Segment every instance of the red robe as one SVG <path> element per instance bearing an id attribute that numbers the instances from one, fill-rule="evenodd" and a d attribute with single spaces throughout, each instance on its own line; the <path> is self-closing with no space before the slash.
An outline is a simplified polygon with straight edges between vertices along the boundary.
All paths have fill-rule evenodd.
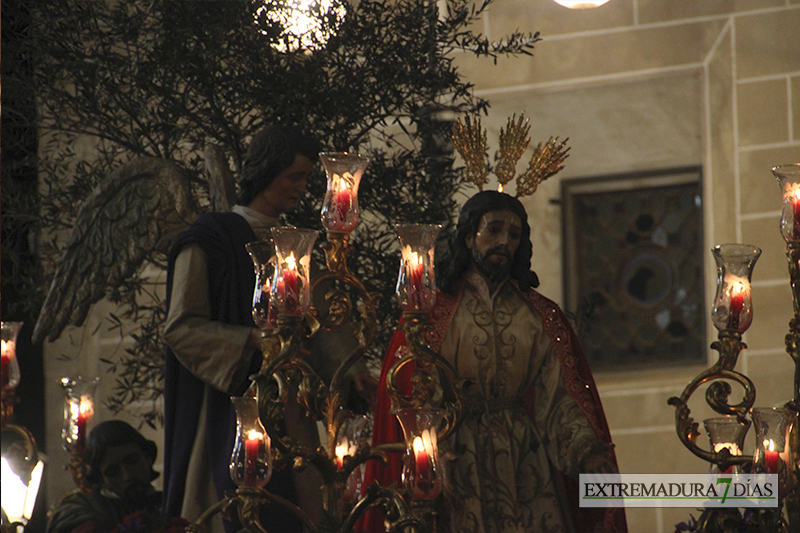
<path id="1" fill-rule="evenodd" d="M 545 332 L 551 342 L 560 364 L 565 389 L 586 417 L 599 441 L 611 444 L 611 437 L 592 375 L 577 338 L 567 318 L 555 303 L 532 289 L 522 294 L 529 306 L 542 316 Z M 386 389 L 387 372 L 399 358 L 398 350 L 406 344 L 404 332 L 400 327 L 393 336 L 383 363 L 380 380 L 374 422 L 373 445 L 403 441 L 402 430 L 394 415 L 390 414 L 391 402 Z M 569 511 L 576 529 L 579 533 L 599 531 L 623 533 L 627 531 L 624 508 L 580 508 L 578 504 L 578 481 L 562 474 L 561 478 L 570 507 Z M 453 296 L 438 290 L 436 302 L 428 317 L 432 327 L 426 339 L 432 351 L 439 352 L 446 333 L 455 314 L 463 289 L 461 284 Z M 396 487 L 401 487 L 402 462 L 399 454 L 391 454 L 388 465 L 384 466 L 377 461 L 367 462 L 364 483 L 365 488 L 375 480 L 384 487 L 396 483 Z M 383 517 L 379 512 L 371 511 L 364 522 L 363 530 L 371 533 L 384 531 Z M 413 370 L 407 366 L 398 377 L 398 385 L 404 394 L 410 393 L 409 377 Z M 523 396 L 523 405 L 530 416 L 534 418 L 534 391 L 531 385 Z M 616 465 L 613 450 L 608 453 Z"/>

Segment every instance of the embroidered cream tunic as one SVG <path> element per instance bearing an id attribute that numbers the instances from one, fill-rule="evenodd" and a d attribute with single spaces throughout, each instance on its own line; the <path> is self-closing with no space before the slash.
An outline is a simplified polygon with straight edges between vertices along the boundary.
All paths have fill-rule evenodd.
<path id="1" fill-rule="evenodd" d="M 447 495 L 451 513 L 441 521 L 450 523 L 452 532 L 548 532 L 571 531 L 570 520 L 552 468 L 577 478 L 579 462 L 597 440 L 586 418 L 564 389 L 557 357 L 544 330 L 540 314 L 529 307 L 513 285 L 505 282 L 491 295 L 482 276 L 474 271 L 467 274 L 463 294 L 442 344 L 441 355 L 452 363 L 461 378 L 471 379 L 473 383 L 467 390 L 469 414 L 455 436 L 442 443 L 443 450 L 449 448 L 456 456 L 449 466 Z M 531 386 L 536 390 L 535 419 L 531 419 L 522 405 L 522 394 Z"/>

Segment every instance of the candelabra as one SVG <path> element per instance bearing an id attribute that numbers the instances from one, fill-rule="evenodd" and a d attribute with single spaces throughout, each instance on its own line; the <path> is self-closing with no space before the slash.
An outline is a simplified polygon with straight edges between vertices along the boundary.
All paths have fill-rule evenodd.
<path id="1" fill-rule="evenodd" d="M 318 232 L 290 227 L 272 228 L 272 239 L 247 245 L 256 273 L 252 316 L 262 332 L 263 364 L 244 398 L 233 398 L 237 413 L 237 437 L 231 461 L 231 475 L 238 487 L 197 519 L 188 530 L 202 533 L 215 513 L 238 517 L 246 531 L 265 531 L 258 514 L 262 505 L 278 503 L 297 516 L 309 531 L 350 531 L 368 509 L 381 509 L 392 531 L 414 532 L 433 531 L 435 522 L 431 501 L 441 492 L 442 478 L 437 442 L 451 432 L 458 422 L 459 399 L 437 410 L 428 404 L 438 384 L 430 372 L 437 368 L 455 391 L 462 390 L 449 363 L 428 349 L 425 340 L 425 315 L 433 303 L 435 292 L 433 249 L 440 226 L 409 224 L 396 227 L 403 252 L 396 291 L 404 314 L 404 326 L 409 342 L 409 353 L 393 368 L 389 385 L 405 434 L 405 442 L 372 446 L 359 436 L 363 422 L 346 409 L 344 392 L 347 372 L 367 352 L 377 328 L 376 305 L 378 296 L 369 292 L 347 267 L 347 256 L 351 252 L 350 235 L 359 222 L 357 190 L 369 159 L 354 153 L 320 153 L 326 171 L 328 185 L 321 213 L 322 226 L 328 231 L 324 245 L 326 268 L 312 277 L 310 263 Z M 323 478 L 324 524 L 314 523 L 300 508 L 264 489 L 273 470 L 289 468 L 301 471 L 309 466 L 316 468 Z M 340 362 L 328 385 L 302 356 L 303 342 L 321 331 L 333 331 L 346 326 L 355 339 L 355 349 Z M 312 449 L 277 431 L 285 405 L 293 395 L 312 419 L 326 422 L 327 445 Z M 386 461 L 388 453 L 405 453 L 403 488 L 361 487 L 361 465 L 370 460 Z M 407 396 L 399 392 L 393 377 L 408 365 L 414 366 L 414 387 Z"/>
<path id="2" fill-rule="evenodd" d="M 800 163 L 774 167 L 772 171 L 780 184 L 782 195 L 781 233 L 786 242 L 794 312 L 786 339 L 787 352 L 795 362 L 793 398 L 780 407 L 754 407 L 756 392 L 754 382 L 734 369 L 740 352 L 747 347 L 741 336 L 750 326 L 753 316 L 750 282 L 753 268 L 761 252 L 758 247 L 742 244 L 728 244 L 715 247 L 713 251 L 718 273 L 717 287 L 711 319 L 718 330 L 718 339 L 710 346 L 719 353 L 717 362 L 690 381 L 680 396 L 669 398 L 669 404 L 675 406 L 676 431 L 681 441 L 692 453 L 711 464 L 711 472 L 744 472 L 778 474 L 778 507 L 753 509 L 748 520 L 744 521 L 738 509 L 705 509 L 698 522 L 698 531 L 710 532 L 756 531 L 770 532 L 791 531 L 800 525 L 800 439 L 797 421 L 798 408 L 800 404 Z M 706 401 L 711 408 L 725 417 L 709 419 L 704 422 L 709 435 L 711 450 L 705 450 L 697 445 L 698 424 L 691 418 L 687 400 L 704 383 L 710 383 L 706 391 Z M 751 419 L 756 431 L 755 453 L 751 456 L 741 455 L 744 438 Z M 732 390 L 728 380 L 738 383 L 743 389 L 742 401 L 732 405 L 727 402 Z"/>
<path id="3" fill-rule="evenodd" d="M 8 447 L 4 445 L 1 463 L 2 477 L 2 533 L 18 532 L 19 527 L 24 527 L 32 515 L 43 471 L 43 463 L 40 459 L 38 449 L 31 433 L 24 427 L 13 423 L 14 407 L 17 402 L 16 388 L 20 381 L 20 373 L 16 353 L 17 336 L 22 325 L 21 322 L 0 322 L 2 333 L 2 349 L 0 355 L 2 362 L 0 377 L 2 388 L 2 415 L 1 428 L 3 435 L 13 441 Z"/>

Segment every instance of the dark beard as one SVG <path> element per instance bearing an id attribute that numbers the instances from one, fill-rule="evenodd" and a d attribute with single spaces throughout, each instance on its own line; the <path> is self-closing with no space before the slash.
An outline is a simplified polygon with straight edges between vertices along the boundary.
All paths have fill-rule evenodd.
<path id="1" fill-rule="evenodd" d="M 478 271 L 487 278 L 490 282 L 499 283 L 509 276 L 511 269 L 511 264 L 512 258 L 508 257 L 506 262 L 498 262 L 492 258 L 494 253 L 505 253 L 500 249 L 489 249 L 486 254 L 482 255 L 477 249 L 473 248 L 472 253 L 472 257 Z"/>

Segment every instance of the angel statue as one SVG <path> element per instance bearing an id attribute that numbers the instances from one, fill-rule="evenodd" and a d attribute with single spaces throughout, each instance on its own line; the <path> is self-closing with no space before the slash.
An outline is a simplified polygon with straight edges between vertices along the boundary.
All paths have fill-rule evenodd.
<path id="1" fill-rule="evenodd" d="M 206 163 L 210 177 L 211 212 L 201 213 L 193 202 L 188 175 L 177 163 L 155 158 L 137 158 L 110 174 L 93 192 L 82 207 L 64 251 L 34 333 L 34 341 L 55 340 L 68 324 L 82 325 L 91 306 L 135 274 L 144 262 L 167 256 L 166 315 L 163 325 L 166 354 L 164 360 L 164 500 L 166 513 L 193 521 L 233 487 L 228 465 L 235 435 L 236 417 L 230 398 L 243 395 L 261 363 L 260 332 L 253 320 L 251 307 L 255 275 L 245 244 L 267 238 L 271 229 L 279 224 L 279 215 L 293 210 L 303 195 L 320 149 L 318 143 L 293 127 L 271 125 L 253 136 L 238 176 L 238 197 L 229 168 L 219 148 L 206 149 Z M 321 509 L 318 491 L 304 489 L 304 485 L 319 487 L 319 482 L 286 470 L 274 473 L 266 489 L 306 509 Z M 271 530 L 300 530 L 293 514 L 275 512 L 266 518 Z M 287 415 L 287 428 L 295 436 L 294 417 Z"/>
<path id="2" fill-rule="evenodd" d="M 71 233 L 63 248 L 51 285 L 32 335 L 33 342 L 56 341 L 68 325 L 82 326 L 92 305 L 119 287 L 148 261 L 157 262 L 157 257 L 165 257 L 176 238 L 202 213 L 193 197 L 188 173 L 177 162 L 155 157 L 139 157 L 116 169 L 98 184 L 79 210 Z M 214 144 L 205 148 L 205 160 L 209 178 L 210 209 L 214 211 L 229 211 L 235 200 L 235 181 L 222 149 Z"/>

